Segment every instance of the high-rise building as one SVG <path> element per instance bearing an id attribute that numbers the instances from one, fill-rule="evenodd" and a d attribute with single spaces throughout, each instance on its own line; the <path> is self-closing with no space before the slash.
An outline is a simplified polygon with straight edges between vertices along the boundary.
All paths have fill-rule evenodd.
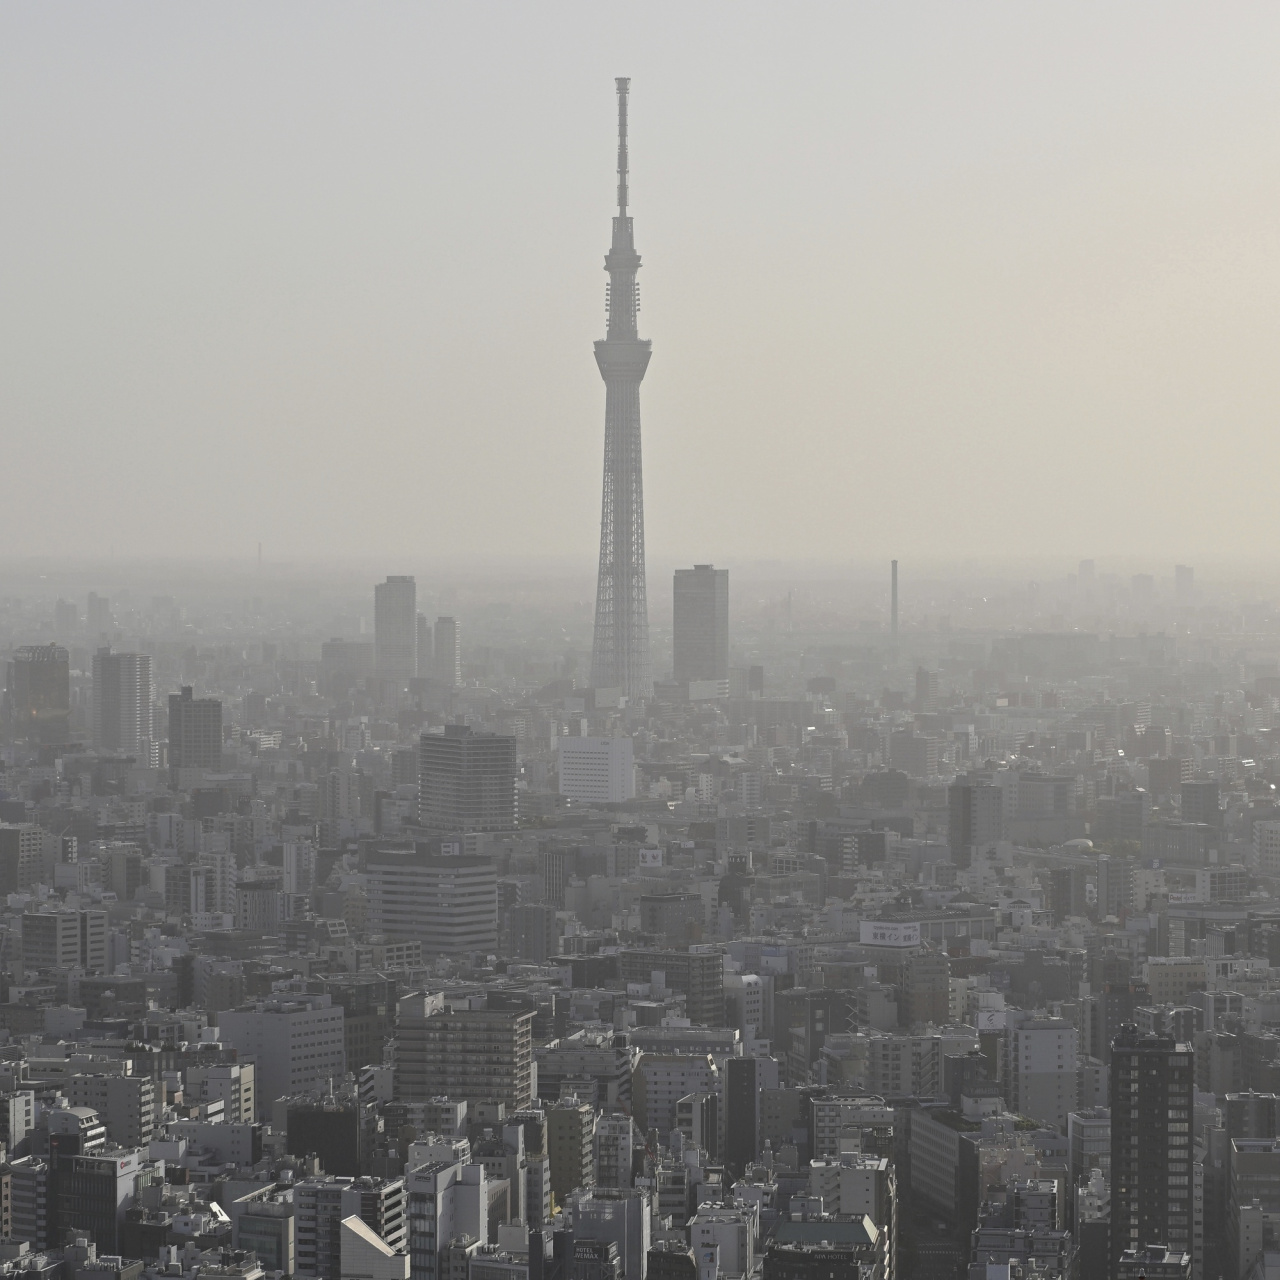
<path id="1" fill-rule="evenodd" d="M 54 625 L 55 631 L 59 636 L 66 637 L 74 633 L 78 624 L 78 611 L 76 605 L 72 602 L 59 598 L 54 605 Z"/>
<path id="2" fill-rule="evenodd" d="M 153 1137 L 156 1118 L 155 1083 L 149 1075 L 126 1075 L 78 1073 L 65 1081 L 61 1087 L 70 1106 L 91 1108 L 98 1112 L 104 1123 L 108 1140 L 122 1147 L 146 1148 Z"/>
<path id="3" fill-rule="evenodd" d="M 497 949 L 497 873 L 492 859 L 449 852 L 459 846 L 448 843 L 421 843 L 414 848 L 371 851 L 366 860 L 370 932 L 392 939 L 420 939 L 429 952 L 456 955 Z"/>
<path id="4" fill-rule="evenodd" d="M 86 630 L 90 640 L 103 640 L 107 639 L 113 623 L 108 597 L 98 595 L 94 592 L 90 592 L 87 599 L 86 618 Z"/>
<path id="5" fill-rule="evenodd" d="M 52 872 L 46 854 L 46 833 L 36 824 L 6 824 L 0 824 L 0 893 L 5 895 L 29 888 L 43 880 L 47 883 L 46 871 Z"/>
<path id="6" fill-rule="evenodd" d="M 1078 1033 L 1075 1027 L 1060 1018 L 1029 1019 L 1008 1032 L 1006 1069 L 1001 1075 L 1007 1082 L 1007 1099 L 1011 1109 L 1022 1115 L 1062 1128 L 1076 1103 L 1077 1088 Z"/>
<path id="7" fill-rule="evenodd" d="M 107 966 L 107 912 L 64 910 L 25 913 L 21 918 L 23 965 L 30 970 L 83 970 L 89 973 L 104 973 Z"/>
<path id="8" fill-rule="evenodd" d="M 268 1105 L 277 1098 L 327 1088 L 332 1080 L 339 1080 L 345 1075 L 344 1012 L 328 995 L 309 994 L 260 1000 L 235 1010 L 222 1011 L 216 1015 L 223 1042 L 236 1048 L 239 1058 L 255 1065 L 255 1083 L 259 1106 Z"/>
<path id="9" fill-rule="evenodd" d="M 940 671 L 919 667 L 916 672 L 915 681 L 915 711 L 925 714 L 932 714 L 938 710 L 940 702 Z"/>
<path id="10" fill-rule="evenodd" d="M 556 927 L 556 907 L 543 903 L 525 903 L 509 908 L 505 913 L 504 948 L 507 955 L 514 959 L 543 963 L 555 956 L 558 937 Z"/>
<path id="11" fill-rule="evenodd" d="M 430 678 L 434 671 L 434 648 L 432 626 L 424 614 L 418 613 L 416 619 L 416 675 L 421 678 Z"/>
<path id="12" fill-rule="evenodd" d="M 321 647 L 320 672 L 323 691 L 333 697 L 345 697 L 349 690 L 374 672 L 375 646 L 365 641 L 352 641 L 335 638 L 323 643 Z"/>
<path id="13" fill-rule="evenodd" d="M 112 653 L 110 648 L 100 648 L 94 656 L 92 666 L 92 744 L 100 751 L 137 755 L 151 750 L 153 686 L 151 656 L 133 653 Z"/>
<path id="14" fill-rule="evenodd" d="M 594 688 L 618 688 L 628 699 L 645 700 L 652 696 L 646 585 L 640 404 L 639 389 L 650 359 L 652 342 L 638 338 L 637 321 L 639 302 L 636 275 L 642 262 L 634 247 L 633 220 L 628 214 L 628 162 L 627 141 L 629 78 L 618 78 L 618 214 L 613 220 L 612 244 L 604 264 L 610 278 L 607 295 L 607 337 L 595 344 L 596 361 L 607 389 L 601 533 L 591 679 Z"/>
<path id="15" fill-rule="evenodd" d="M 628 1188 L 632 1186 L 632 1170 L 637 1138 L 634 1121 L 629 1114 L 620 1112 L 612 1115 L 603 1115 L 596 1121 L 594 1140 L 594 1182 L 596 1186 L 606 1188 Z"/>
<path id="16" fill-rule="evenodd" d="M 460 634 L 458 621 L 454 617 L 442 616 L 437 618 L 434 629 L 434 648 L 433 668 L 435 679 L 450 687 L 457 687 L 461 682 Z"/>
<path id="17" fill-rule="evenodd" d="M 724 956 L 718 953 L 668 951 L 655 949 L 622 950 L 619 954 L 621 978 L 626 982 L 650 982 L 655 973 L 662 973 L 666 987 L 686 995 L 686 1016 L 694 1023 L 712 1028 L 724 1025 Z"/>
<path id="18" fill-rule="evenodd" d="M 1183 822 L 1201 824 L 1216 828 L 1221 825 L 1222 816 L 1219 804 L 1219 782 L 1211 778 L 1184 781 L 1181 785 L 1181 818 Z"/>
<path id="19" fill-rule="evenodd" d="M 220 770 L 222 761 L 222 702 L 212 698 L 194 699 L 191 686 L 183 686 L 179 693 L 170 694 L 168 701 L 168 757 L 171 776 L 176 786 L 181 769 Z"/>
<path id="20" fill-rule="evenodd" d="M 349 1274 L 341 1265 L 341 1222 L 353 1216 L 363 1223 L 393 1250 L 405 1244 L 407 1226 L 405 1184 L 402 1178 L 390 1179 L 342 1176 L 309 1178 L 297 1183 L 294 1190 L 296 1229 L 296 1276 L 326 1278 Z"/>
<path id="21" fill-rule="evenodd" d="M 698 681 L 729 681 L 728 601 L 729 587 L 729 570 L 717 570 L 711 565 L 695 565 L 693 569 L 678 569 L 674 572 L 673 591 L 673 657 L 674 679 L 678 685 Z"/>
<path id="22" fill-rule="evenodd" d="M 1257 1139 L 1233 1138 L 1229 1140 L 1229 1163 L 1226 1226 L 1227 1264 L 1224 1274 L 1226 1280 L 1246 1280 L 1263 1251 L 1271 1247 L 1276 1217 L 1280 1212 L 1280 1140 L 1272 1137 Z"/>
<path id="23" fill-rule="evenodd" d="M 474 1102 L 504 1102 L 509 1113 L 529 1106 L 533 1097 L 532 1013 L 501 1010 L 447 1010 L 437 998 L 416 995 L 403 998 L 398 1004 L 395 1091 L 397 1100 L 418 1101 L 441 1097 L 466 1098 Z"/>
<path id="24" fill-rule="evenodd" d="M 70 673 L 68 651 L 59 644 L 24 646 L 17 649 L 7 671 L 7 686 L 10 720 L 14 736 L 46 744 L 65 744 L 70 738 Z"/>
<path id="25" fill-rule="evenodd" d="M 417 635 L 416 586 L 414 576 L 388 576 L 386 581 L 375 586 L 375 665 L 377 676 L 404 682 L 417 675 Z"/>
<path id="26" fill-rule="evenodd" d="M 759 1094 L 765 1083 L 760 1061 L 754 1057 L 731 1058 L 725 1061 L 725 1164 L 736 1176 L 740 1176 L 747 1166 L 755 1161 L 758 1153 L 759 1109 Z"/>
<path id="27" fill-rule="evenodd" d="M 1003 796 L 999 787 L 970 779 L 958 780 L 948 790 L 949 822 L 949 840 L 951 860 L 958 867 L 969 868 L 975 853 L 980 853 L 1001 838 L 1003 819 Z"/>
<path id="28" fill-rule="evenodd" d="M 516 738 L 507 736 L 475 733 L 466 725 L 448 725 L 442 734 L 423 734 L 420 739 L 419 818 L 423 826 L 439 834 L 509 831 L 517 827 Z"/>
<path id="29" fill-rule="evenodd" d="M 1124 1251 L 1158 1244 L 1188 1254 L 1192 1245 L 1193 1206 L 1191 1134 L 1195 1093 L 1192 1046 L 1167 1037 L 1140 1034 L 1130 1025 L 1117 1034 L 1112 1046 L 1110 1077 L 1111 1119 L 1111 1254 L 1114 1268 Z"/>
<path id="30" fill-rule="evenodd" d="M 595 1131 L 595 1111 L 592 1105 L 572 1096 L 561 1100 L 547 1110 L 547 1136 L 552 1192 L 558 1202 L 563 1203 L 570 1192 L 593 1185 L 593 1142 Z"/>
<path id="31" fill-rule="evenodd" d="M 560 793 L 574 800 L 588 804 L 620 803 L 635 798 L 635 773 L 632 738 L 628 737 L 591 737 L 563 736 L 556 739 L 558 757 Z"/>

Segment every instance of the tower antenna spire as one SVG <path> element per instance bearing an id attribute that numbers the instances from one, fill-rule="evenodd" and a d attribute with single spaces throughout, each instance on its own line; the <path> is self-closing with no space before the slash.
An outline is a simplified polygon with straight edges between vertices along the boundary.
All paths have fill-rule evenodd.
<path id="1" fill-rule="evenodd" d="M 617 77 L 615 81 L 618 100 L 618 160 L 617 164 L 619 217 L 627 217 L 628 193 L 628 169 L 627 124 L 628 101 L 630 77 Z"/>

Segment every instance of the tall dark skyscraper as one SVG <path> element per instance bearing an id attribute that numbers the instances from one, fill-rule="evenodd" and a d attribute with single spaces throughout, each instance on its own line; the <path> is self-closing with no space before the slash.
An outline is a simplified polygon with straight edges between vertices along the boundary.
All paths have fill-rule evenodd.
<path id="1" fill-rule="evenodd" d="M 14 736 L 42 743 L 59 744 L 68 742 L 70 735 L 70 684 L 68 651 L 59 644 L 24 646 L 17 649 L 8 667 L 7 686 Z"/>
<path id="2" fill-rule="evenodd" d="M 180 692 L 168 695 L 169 765 L 172 779 L 177 786 L 182 769 L 220 770 L 222 761 L 222 701 L 210 698 L 194 699 L 191 686 L 183 686 Z"/>
<path id="3" fill-rule="evenodd" d="M 601 533 L 591 679 L 594 688 L 620 688 L 627 698 L 644 701 L 652 695 L 646 586 L 641 434 L 639 391 L 651 355 L 651 342 L 637 337 L 638 289 L 636 274 L 642 262 L 634 247 L 633 220 L 627 213 L 628 194 L 627 111 L 629 78 L 618 78 L 618 214 L 613 220 L 612 244 L 604 263 L 609 276 L 606 338 L 595 343 L 596 360 L 607 390 Z"/>
<path id="4" fill-rule="evenodd" d="M 673 584 L 673 664 L 675 681 L 681 684 L 692 681 L 729 680 L 728 605 L 729 573 L 709 565 L 697 565 L 692 569 L 675 570 Z"/>
<path id="5" fill-rule="evenodd" d="M 1113 1274 L 1122 1251 L 1162 1244 L 1175 1251 L 1190 1253 L 1192 1245 L 1191 1135 L 1194 1086 L 1192 1046 L 1169 1037 L 1142 1035 L 1130 1024 L 1113 1040 L 1110 1073 L 1111 1123 L 1111 1247 Z"/>

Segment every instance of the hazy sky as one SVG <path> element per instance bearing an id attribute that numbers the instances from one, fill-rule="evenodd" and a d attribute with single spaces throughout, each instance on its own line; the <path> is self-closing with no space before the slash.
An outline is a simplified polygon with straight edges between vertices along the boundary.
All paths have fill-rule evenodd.
<path id="1" fill-rule="evenodd" d="M 1276 547 L 1280 461 L 1280 6 L 1199 4 L 387 3 L 8 3 L 0 7 L 0 402 L 3 435 L 0 555 L 132 553 L 297 556 L 382 553 L 409 565 L 452 555 L 596 555 L 604 398 L 590 343 L 603 335 L 604 270 L 614 185 L 614 75 L 632 76 L 632 205 L 643 266 L 641 330 L 655 345 L 643 396 L 650 557 L 692 561 L 768 556 L 834 559 L 957 553 L 1151 554 L 1161 561 Z"/>

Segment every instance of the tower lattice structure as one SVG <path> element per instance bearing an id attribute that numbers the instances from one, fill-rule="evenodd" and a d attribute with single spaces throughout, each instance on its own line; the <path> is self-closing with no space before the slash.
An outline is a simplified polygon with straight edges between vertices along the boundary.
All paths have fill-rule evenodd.
<path id="1" fill-rule="evenodd" d="M 595 342 L 595 357 L 607 390 L 600 550 L 592 662 L 592 685 L 596 688 L 619 688 L 629 700 L 644 700 L 652 696 L 646 585 L 640 402 L 639 389 L 650 359 L 652 342 L 637 337 L 638 289 L 636 276 L 642 261 L 634 248 L 633 219 L 627 214 L 628 190 L 627 118 L 629 78 L 618 78 L 618 214 L 613 219 L 612 244 L 604 263 L 608 274 L 606 339 Z"/>

